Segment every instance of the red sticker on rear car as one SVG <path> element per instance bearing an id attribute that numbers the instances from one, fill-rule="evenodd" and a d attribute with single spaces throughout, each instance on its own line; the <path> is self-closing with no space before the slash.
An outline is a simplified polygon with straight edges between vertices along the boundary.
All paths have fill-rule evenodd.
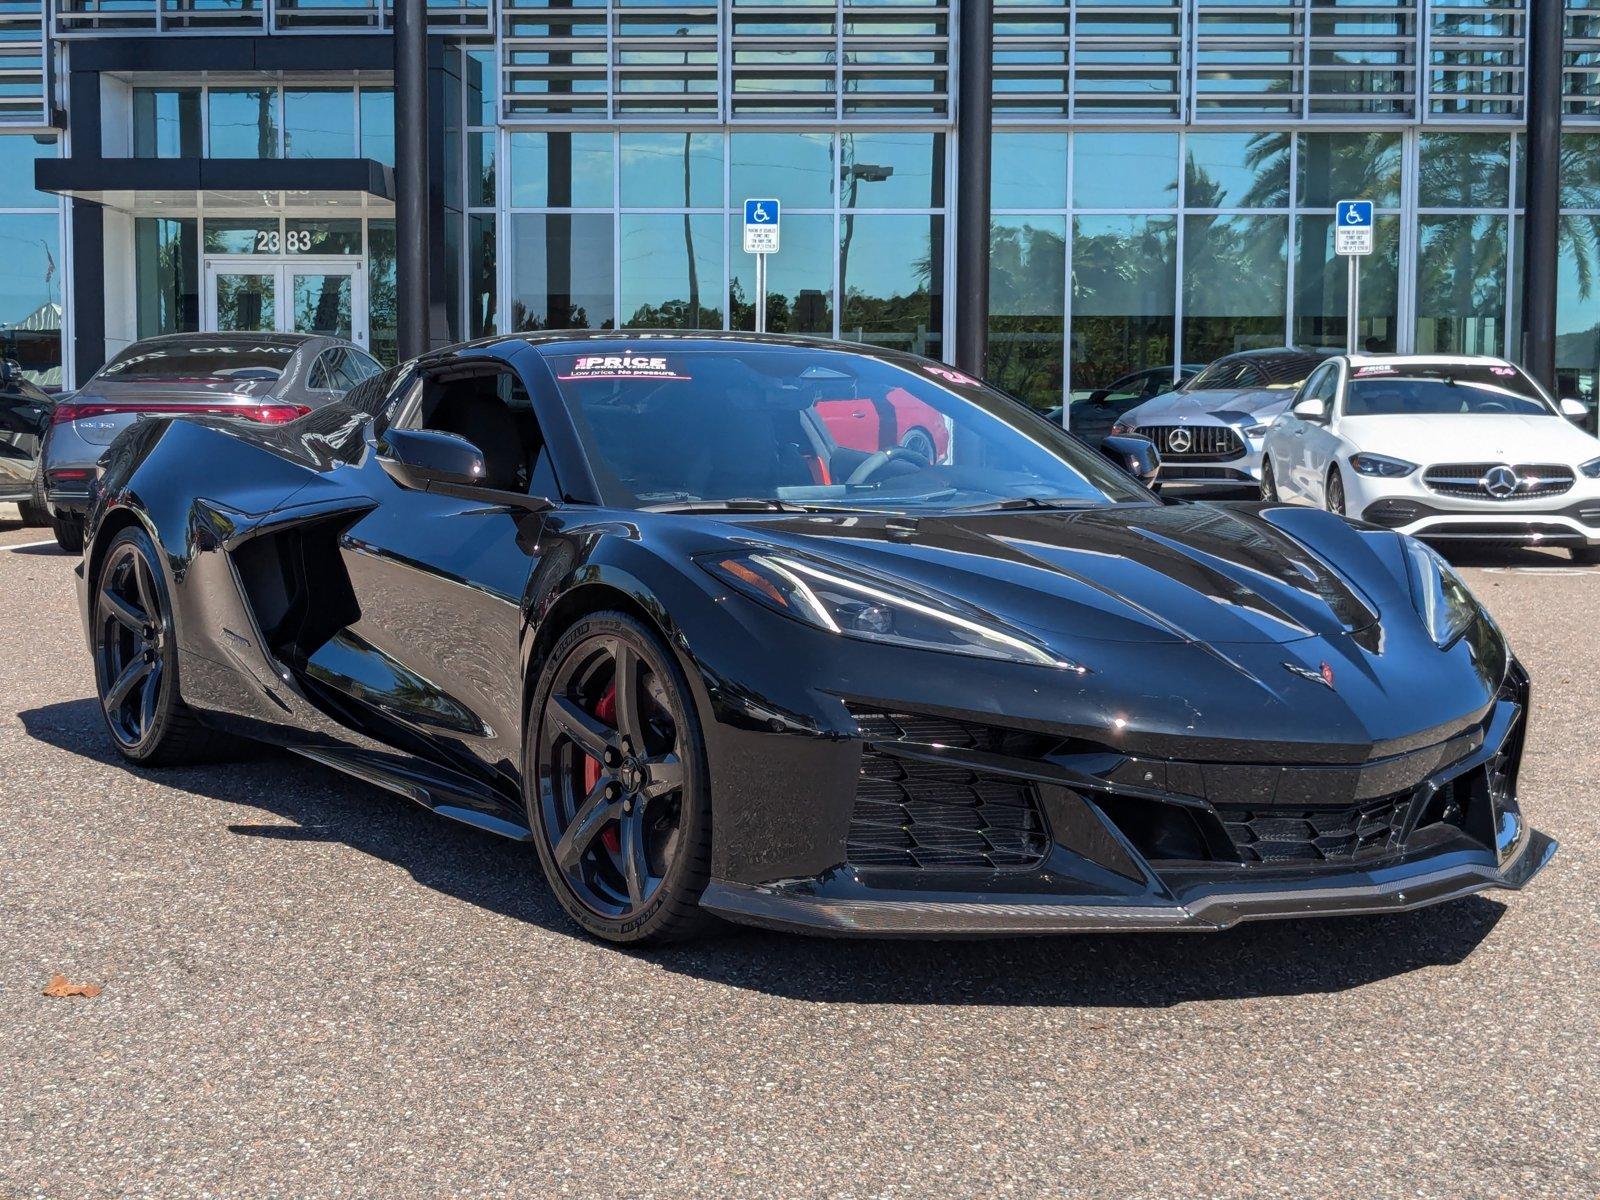
<path id="1" fill-rule="evenodd" d="M 598 379 L 634 379 L 689 380 L 689 376 L 679 373 L 665 356 L 636 355 L 628 352 L 620 355 L 590 355 L 578 357 L 567 372 L 557 377 L 563 381 Z"/>

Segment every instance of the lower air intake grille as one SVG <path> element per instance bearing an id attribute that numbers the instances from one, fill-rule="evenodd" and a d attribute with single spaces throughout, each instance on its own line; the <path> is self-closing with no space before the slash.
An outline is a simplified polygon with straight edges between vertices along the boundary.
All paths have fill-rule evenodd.
<path id="1" fill-rule="evenodd" d="M 1039 865 L 1048 850 L 1049 840 L 1032 786 L 1012 780 L 980 774 L 964 767 L 920 762 L 881 753 L 868 744 L 865 748 L 847 843 L 847 860 L 855 866 L 925 869 L 974 868 L 1025 868 Z"/>
<path id="2" fill-rule="evenodd" d="M 1404 826 L 1410 794 L 1340 808 L 1255 810 L 1219 805 L 1218 812 L 1243 861 L 1253 863 L 1320 862 L 1343 861 L 1385 851 Z"/>

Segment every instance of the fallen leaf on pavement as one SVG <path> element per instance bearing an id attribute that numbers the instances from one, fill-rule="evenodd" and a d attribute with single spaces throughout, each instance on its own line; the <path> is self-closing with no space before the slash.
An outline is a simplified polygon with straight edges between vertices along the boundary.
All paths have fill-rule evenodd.
<path id="1" fill-rule="evenodd" d="M 43 990 L 43 995 L 56 998 L 79 997 L 92 998 L 99 995 L 102 989 L 99 985 L 70 983 L 63 975 L 55 974 Z"/>

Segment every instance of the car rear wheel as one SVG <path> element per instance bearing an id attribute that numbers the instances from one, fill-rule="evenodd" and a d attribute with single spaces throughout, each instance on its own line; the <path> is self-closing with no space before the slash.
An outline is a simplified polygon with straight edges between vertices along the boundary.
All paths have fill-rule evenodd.
<path id="1" fill-rule="evenodd" d="M 153 542 L 143 528 L 128 528 L 114 537 L 95 580 L 91 628 L 97 689 L 102 715 L 118 751 L 129 760 L 145 766 L 175 765 L 210 758 L 224 743 L 223 737 L 201 725 L 178 696 L 178 666 L 170 596 Z"/>
<path id="2" fill-rule="evenodd" d="M 51 519 L 47 509 L 43 508 L 31 500 L 22 500 L 18 502 L 19 516 L 24 526 L 33 527 L 43 527 L 51 524 Z"/>
<path id="3" fill-rule="evenodd" d="M 678 940 L 703 932 L 716 924 L 698 905 L 709 877 L 711 814 L 702 736 L 687 683 L 669 649 L 648 629 L 629 615 L 612 612 L 585 617 L 567 631 L 544 661 L 528 722 L 525 794 L 529 820 L 545 875 L 565 911 L 590 933 L 613 942 L 637 945 Z"/>
<path id="4" fill-rule="evenodd" d="M 1270 458 L 1264 456 L 1262 465 L 1261 498 L 1264 502 L 1276 502 L 1280 499 L 1277 488 Z"/>
<path id="5" fill-rule="evenodd" d="M 1330 469 L 1325 486 L 1325 503 L 1328 511 L 1341 516 L 1346 515 L 1346 496 L 1341 473 L 1336 466 Z"/>
<path id="6" fill-rule="evenodd" d="M 84 543 L 84 522 L 77 517 L 51 517 L 51 525 L 56 540 L 61 549 L 70 553 L 78 554 L 82 552 Z"/>

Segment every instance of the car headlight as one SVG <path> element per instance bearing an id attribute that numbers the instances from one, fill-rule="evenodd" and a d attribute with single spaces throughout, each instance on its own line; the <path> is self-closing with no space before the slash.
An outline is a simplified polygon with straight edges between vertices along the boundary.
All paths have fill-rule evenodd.
<path id="1" fill-rule="evenodd" d="M 926 593 L 907 585 L 885 581 L 827 562 L 775 550 L 703 556 L 695 560 L 716 578 L 747 597 L 788 616 L 840 636 L 910 647 L 1085 672 L 1087 668 L 1052 653 L 1042 642 L 953 597 Z"/>
<path id="2" fill-rule="evenodd" d="M 1600 479 L 1600 458 L 1596 458 L 1580 464 L 1578 469 L 1585 477 Z"/>
<path id="3" fill-rule="evenodd" d="M 1123 436 L 1131 434 L 1135 432 L 1135 426 L 1129 423 L 1122 421 L 1117 421 L 1111 427 L 1110 434 L 1117 436 Z"/>
<path id="4" fill-rule="evenodd" d="M 1362 475 L 1387 478 L 1397 478 L 1406 476 L 1417 470 L 1417 464 L 1387 456 L 1363 452 L 1352 455 L 1349 461 L 1353 469 Z"/>
<path id="5" fill-rule="evenodd" d="M 1257 439 L 1263 438 L 1272 427 L 1272 422 L 1252 424 L 1244 427 L 1243 431 L 1246 436 Z"/>
<path id="6" fill-rule="evenodd" d="M 1480 612 L 1478 603 L 1452 567 L 1432 548 L 1409 536 L 1402 536 L 1413 602 L 1434 642 L 1441 647 L 1449 646 L 1476 620 Z"/>

